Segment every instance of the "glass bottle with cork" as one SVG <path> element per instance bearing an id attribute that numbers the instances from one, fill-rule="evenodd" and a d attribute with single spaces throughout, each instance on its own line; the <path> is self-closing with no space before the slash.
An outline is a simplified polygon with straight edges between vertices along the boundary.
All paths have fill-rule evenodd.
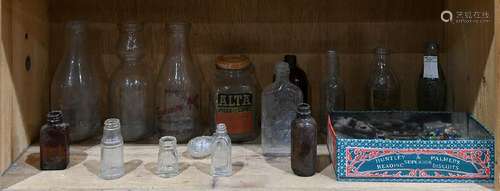
<path id="1" fill-rule="evenodd" d="M 251 63 L 249 57 L 242 55 L 226 55 L 217 57 L 216 64 L 217 70 L 213 93 L 211 94 L 212 110 L 212 126 L 215 130 L 215 124 L 224 123 L 227 127 L 227 131 L 232 141 L 237 142 L 250 141 L 255 139 L 258 133 L 258 116 L 259 90 L 257 81 L 251 71 Z"/>

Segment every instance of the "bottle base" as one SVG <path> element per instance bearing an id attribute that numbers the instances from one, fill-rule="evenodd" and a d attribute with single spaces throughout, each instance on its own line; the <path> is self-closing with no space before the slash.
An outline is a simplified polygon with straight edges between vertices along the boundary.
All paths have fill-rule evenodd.
<path id="1" fill-rule="evenodd" d="M 118 179 L 122 177 L 123 176 L 125 175 L 123 174 L 115 174 L 111 175 L 101 175 L 99 176 L 101 179 L 108 180 Z"/>
<path id="2" fill-rule="evenodd" d="M 225 172 L 220 172 L 212 173 L 212 176 L 215 177 L 228 177 L 232 175 L 232 171 L 223 171 Z"/>
<path id="3" fill-rule="evenodd" d="M 178 171 L 177 173 L 158 173 L 157 171 L 157 176 L 161 177 L 162 178 L 171 178 L 179 175 Z"/>

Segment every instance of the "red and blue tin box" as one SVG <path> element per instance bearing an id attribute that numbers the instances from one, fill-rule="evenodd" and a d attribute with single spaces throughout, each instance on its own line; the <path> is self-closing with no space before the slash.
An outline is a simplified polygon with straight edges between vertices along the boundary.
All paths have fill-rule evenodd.
<path id="1" fill-rule="evenodd" d="M 330 113 L 328 128 L 328 147 L 336 175 L 337 180 L 344 181 L 373 181 L 396 182 L 459 182 L 492 183 L 494 175 L 494 139 L 489 130 L 468 113 L 420 112 L 359 112 L 343 111 Z"/>

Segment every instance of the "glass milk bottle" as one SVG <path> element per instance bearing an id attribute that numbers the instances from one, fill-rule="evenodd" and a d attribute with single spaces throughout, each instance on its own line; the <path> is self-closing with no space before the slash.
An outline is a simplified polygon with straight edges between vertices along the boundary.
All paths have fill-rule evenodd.
<path id="1" fill-rule="evenodd" d="M 161 67 L 159 76 L 156 83 L 156 125 L 162 136 L 167 135 L 171 135 L 176 137 L 178 142 L 184 143 L 196 136 L 201 134 L 202 130 L 200 124 L 200 83 L 199 79 L 200 73 L 193 63 L 188 43 L 188 38 L 190 30 L 190 24 L 186 23 L 175 23 L 167 25 L 168 33 L 168 51 L 164 60 L 163 66 Z"/>
<path id="2" fill-rule="evenodd" d="M 70 141 L 75 142 L 82 141 L 95 135 L 100 125 L 101 111 L 100 87 L 98 76 L 93 72 L 91 64 L 88 57 L 86 44 L 87 40 L 86 23 L 79 21 L 73 21 L 66 25 L 67 36 L 66 41 L 66 52 L 62 62 L 58 65 L 54 76 L 52 80 L 50 93 L 51 105 L 51 110 L 61 110 L 64 114 L 64 122 L 69 123 L 70 137 Z"/>
<path id="3" fill-rule="evenodd" d="M 153 123 L 152 115 L 154 102 L 153 97 L 153 84 L 150 78 L 150 74 L 152 70 L 148 69 L 143 61 L 144 53 L 144 47 L 142 35 L 143 25 L 139 23 L 131 22 L 121 24 L 120 29 L 121 33 L 119 42 L 118 51 L 120 57 L 122 61 L 121 65 L 113 72 L 109 88 L 109 98 L 111 117 L 113 117 L 121 119 L 121 127 L 122 135 L 125 141 L 134 141 L 144 138 L 150 134 Z"/>
<path id="4" fill-rule="evenodd" d="M 369 108 L 372 110 L 396 110 L 400 109 L 400 94 L 401 92 L 399 83 L 391 68 L 389 64 L 389 50 L 384 48 L 376 48 L 376 60 L 369 81 L 368 85 L 369 89 Z"/>
<path id="5" fill-rule="evenodd" d="M 276 81 L 264 89 L 262 96 L 262 129 L 261 127 L 262 135 L 262 148 L 265 155 L 290 156 L 291 132 L 291 122 L 295 119 L 297 111 L 297 107 L 302 101 L 302 94 L 300 89 L 289 81 L 289 74 L 290 70 L 288 64 L 284 62 L 280 62 L 275 67 Z"/>

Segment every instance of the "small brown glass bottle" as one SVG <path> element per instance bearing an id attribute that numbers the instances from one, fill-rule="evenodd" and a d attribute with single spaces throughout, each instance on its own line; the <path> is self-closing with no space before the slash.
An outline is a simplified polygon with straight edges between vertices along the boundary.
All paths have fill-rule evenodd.
<path id="1" fill-rule="evenodd" d="M 47 116 L 47 123 L 41 128 L 40 135 L 40 166 L 41 170 L 61 170 L 66 168 L 69 162 L 69 146 L 70 142 L 69 137 L 69 128 L 67 123 L 63 123 L 62 112 L 60 111 L 50 111 Z"/>
<path id="2" fill-rule="evenodd" d="M 292 143 L 291 154 L 291 167 L 294 173 L 299 176 L 311 176 L 315 174 L 316 159 L 317 151 L 317 135 L 316 133 L 317 125 L 315 121 L 311 115 L 311 110 L 309 104 L 303 103 L 298 106 L 298 110 L 297 117 L 292 123 L 292 130 L 291 134 L 292 138 L 291 143 Z"/>

